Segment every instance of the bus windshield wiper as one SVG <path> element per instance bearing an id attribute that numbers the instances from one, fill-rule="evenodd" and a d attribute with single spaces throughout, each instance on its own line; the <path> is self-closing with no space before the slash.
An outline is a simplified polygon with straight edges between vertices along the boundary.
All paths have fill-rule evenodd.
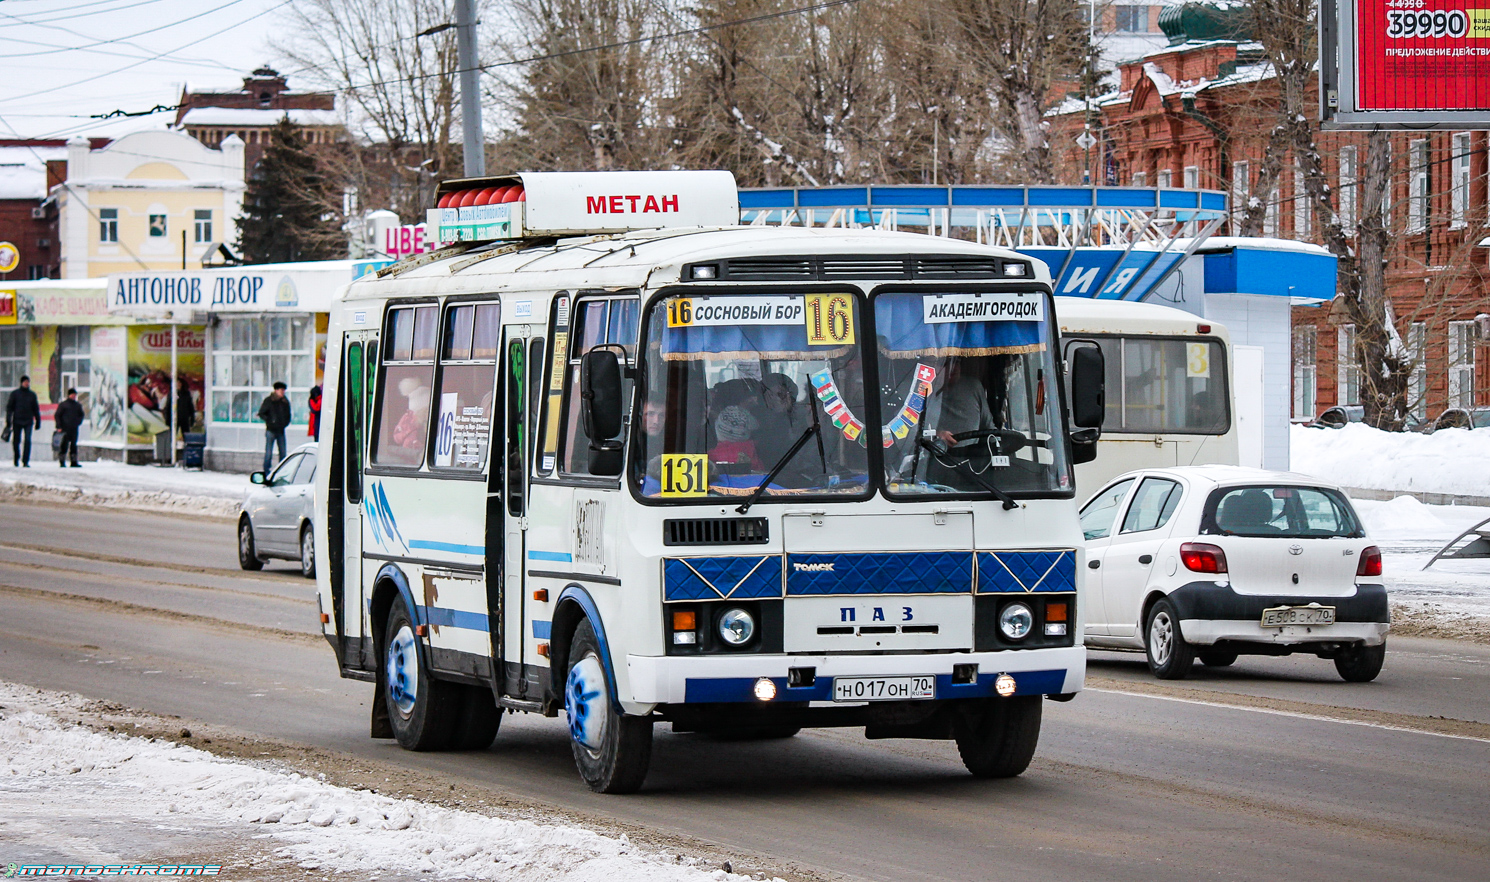
<path id="1" fill-rule="evenodd" d="M 820 424 L 815 421 L 813 425 L 804 430 L 792 445 L 772 467 L 758 486 L 752 493 L 736 510 L 741 515 L 746 514 L 751 506 L 763 495 L 769 485 L 776 477 L 781 470 L 799 451 L 811 436 L 820 433 Z"/>
<path id="2" fill-rule="evenodd" d="M 966 459 L 950 462 L 943 458 L 944 454 L 950 453 L 950 449 L 938 442 L 932 442 L 924 437 L 920 437 L 916 440 L 929 451 L 935 460 L 945 466 L 949 466 L 955 469 L 961 469 L 976 482 L 982 486 L 1002 502 L 1003 510 L 1012 510 L 1018 506 L 1017 501 L 1006 492 L 985 479 L 977 472 L 973 470 L 970 463 Z"/>

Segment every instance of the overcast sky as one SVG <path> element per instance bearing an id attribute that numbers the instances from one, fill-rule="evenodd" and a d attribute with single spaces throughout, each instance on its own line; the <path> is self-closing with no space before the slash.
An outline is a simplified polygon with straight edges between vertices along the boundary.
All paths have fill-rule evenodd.
<path id="1" fill-rule="evenodd" d="M 242 78 L 261 65 L 270 64 L 289 77 L 291 88 L 311 86 L 287 64 L 280 64 L 268 42 L 275 25 L 283 25 L 290 0 L 0 0 L 0 138 L 31 137 L 64 138 L 76 133 L 115 136 L 144 128 L 160 128 L 174 120 L 174 111 L 151 116 L 103 121 L 89 117 L 114 111 L 142 112 L 156 105 L 176 105 L 185 85 L 196 91 L 240 87 Z"/>

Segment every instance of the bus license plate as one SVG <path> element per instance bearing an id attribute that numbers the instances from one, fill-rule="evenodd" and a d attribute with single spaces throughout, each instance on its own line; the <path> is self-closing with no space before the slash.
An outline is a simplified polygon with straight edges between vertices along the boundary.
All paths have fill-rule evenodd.
<path id="1" fill-rule="evenodd" d="M 1277 607 L 1263 610 L 1261 621 L 1261 627 L 1280 627 L 1292 625 L 1330 625 L 1336 622 L 1336 607 Z"/>
<path id="2" fill-rule="evenodd" d="M 931 676 L 907 676 L 874 678 L 862 677 L 838 677 L 834 679 L 833 700 L 837 702 L 911 700 L 934 699 L 935 678 Z"/>

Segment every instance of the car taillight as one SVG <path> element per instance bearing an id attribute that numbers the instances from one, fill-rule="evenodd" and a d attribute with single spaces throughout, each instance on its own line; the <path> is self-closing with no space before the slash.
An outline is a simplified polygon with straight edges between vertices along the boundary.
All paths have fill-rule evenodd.
<path id="1" fill-rule="evenodd" d="M 1383 572 L 1382 554 L 1377 546 L 1370 546 L 1362 550 L 1356 576 L 1381 576 Z"/>
<path id="2" fill-rule="evenodd" d="M 1223 550 L 1219 546 L 1203 543 L 1183 543 L 1180 550 L 1181 558 L 1186 568 L 1194 572 L 1219 574 L 1228 572 L 1226 558 Z"/>

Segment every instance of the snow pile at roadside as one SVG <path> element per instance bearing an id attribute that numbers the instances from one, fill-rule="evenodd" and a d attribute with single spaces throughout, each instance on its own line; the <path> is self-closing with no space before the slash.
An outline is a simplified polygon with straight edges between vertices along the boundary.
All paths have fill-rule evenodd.
<path id="1" fill-rule="evenodd" d="M 1354 500 L 1354 504 L 1371 539 L 1381 547 L 1384 560 L 1384 575 L 1392 608 L 1394 634 L 1441 637 L 1490 642 L 1490 559 L 1440 560 L 1427 569 L 1422 569 L 1439 549 L 1463 531 L 1490 517 L 1490 507 L 1429 505 L 1409 496 L 1400 496 L 1388 501 Z"/>
<path id="2" fill-rule="evenodd" d="M 1461 530 L 1447 523 L 1437 514 L 1446 507 L 1429 505 L 1411 496 L 1398 496 L 1389 501 L 1355 500 L 1354 504 L 1370 536 L 1374 538 L 1415 539 L 1436 542 L 1446 542 Z M 1478 509 L 1463 508 L 1478 513 Z"/>
<path id="3" fill-rule="evenodd" d="M 245 475 L 148 466 L 134 466 L 113 462 L 91 462 L 78 469 L 62 468 L 52 463 L 34 463 L 31 468 L 0 467 L 0 498 L 19 501 L 51 502 L 223 517 L 234 517 L 249 483 Z"/>
<path id="4" fill-rule="evenodd" d="M 194 748 L 69 725 L 56 719 L 78 700 L 0 682 L 0 819 L 11 837 L 18 831 L 17 817 L 45 817 L 48 822 L 44 835 L 62 840 L 89 828 L 89 820 L 149 829 L 161 826 L 193 829 L 211 837 L 270 838 L 277 854 L 307 869 L 350 874 L 359 877 L 426 874 L 436 879 L 702 882 L 750 879 L 637 849 L 624 837 L 608 837 L 574 826 L 505 819 L 338 787 L 300 775 L 223 759 Z"/>
<path id="5" fill-rule="evenodd" d="M 1350 487 L 1395 491 L 1414 491 L 1490 497 L 1490 430 L 1443 429 L 1430 435 L 1386 432 L 1356 422 L 1338 429 L 1312 429 L 1294 424 L 1290 437 L 1292 470 Z"/>

